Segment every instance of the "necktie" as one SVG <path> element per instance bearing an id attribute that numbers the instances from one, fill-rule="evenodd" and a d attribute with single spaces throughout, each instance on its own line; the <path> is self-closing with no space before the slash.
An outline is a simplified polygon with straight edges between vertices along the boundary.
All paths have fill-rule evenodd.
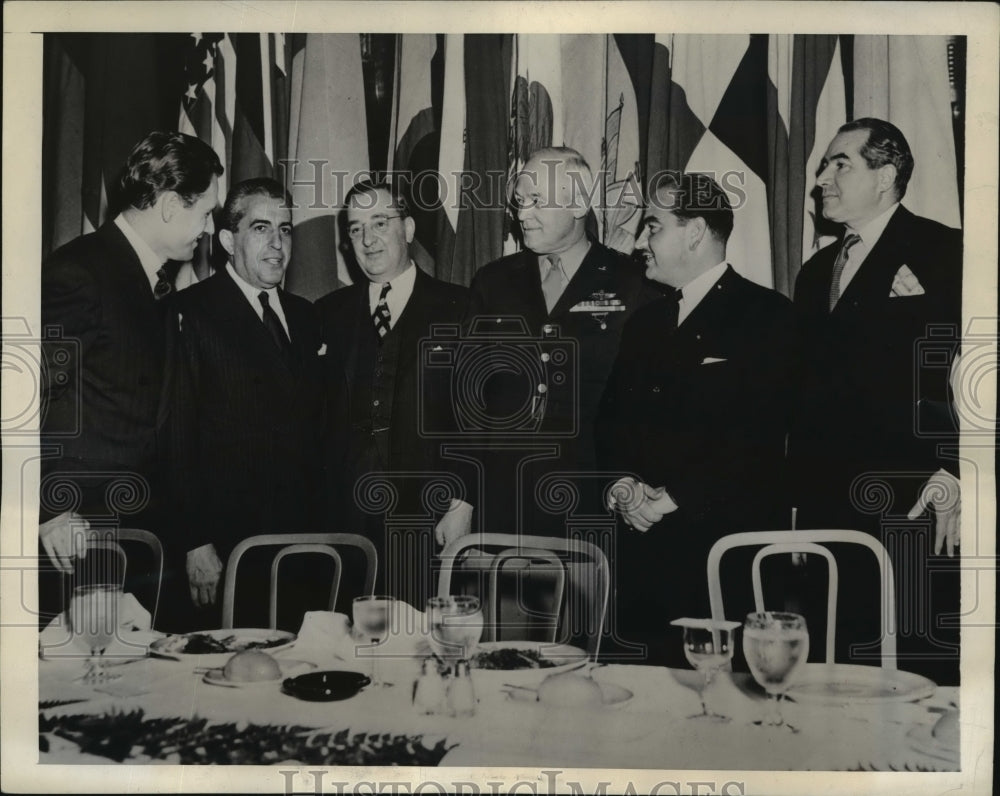
<path id="1" fill-rule="evenodd" d="M 668 325 L 670 329 L 676 329 L 678 325 L 679 311 L 679 303 L 683 296 L 682 288 L 668 288 L 665 293 L 665 312 L 668 319 Z"/>
<path id="2" fill-rule="evenodd" d="M 161 300 L 174 291 L 173 281 L 168 272 L 165 265 L 156 271 L 157 280 L 153 291 L 155 300 Z"/>
<path id="3" fill-rule="evenodd" d="M 840 296 L 840 285 L 842 274 L 847 262 L 850 249 L 861 240 L 859 235 L 852 233 L 845 237 L 840 251 L 834 264 L 831 282 L 829 298 L 829 310 L 832 312 Z"/>
<path id="4" fill-rule="evenodd" d="M 547 310 L 550 314 L 563 292 L 566 282 L 565 276 L 561 267 L 561 259 L 557 256 L 548 256 L 549 269 L 542 282 L 542 289 L 546 304 Z"/>
<path id="5" fill-rule="evenodd" d="M 391 314 L 387 302 L 387 295 L 391 289 L 391 284 L 387 282 L 383 284 L 376 307 L 372 316 L 374 324 L 380 342 L 390 330 Z"/>
<path id="6" fill-rule="evenodd" d="M 280 352 L 287 360 L 290 354 L 290 341 L 274 309 L 270 306 L 268 294 L 263 290 L 258 297 L 263 309 L 263 313 L 262 320 L 265 327 L 277 346 Z"/>

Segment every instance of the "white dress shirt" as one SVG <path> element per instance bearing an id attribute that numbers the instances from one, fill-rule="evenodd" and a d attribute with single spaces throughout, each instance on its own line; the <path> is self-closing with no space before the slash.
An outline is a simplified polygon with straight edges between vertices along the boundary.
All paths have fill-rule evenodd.
<path id="1" fill-rule="evenodd" d="M 138 257 L 141 265 L 149 281 L 151 290 L 153 290 L 158 280 L 157 271 L 164 265 L 165 261 L 161 259 L 127 221 L 123 215 L 119 214 L 113 222 L 124 235 Z"/>
<path id="2" fill-rule="evenodd" d="M 859 229 L 853 229 L 848 225 L 847 230 L 860 236 L 860 240 L 848 250 L 848 256 L 840 280 L 840 296 L 844 293 L 851 280 L 857 273 L 866 258 L 878 241 L 899 205 L 898 201 L 880 215 L 875 218 Z"/>
<path id="3" fill-rule="evenodd" d="M 263 307 L 259 299 L 259 295 L 262 291 L 268 294 L 269 305 L 275 312 L 287 335 L 291 339 L 289 328 L 279 299 L 277 287 L 263 289 L 252 285 L 247 282 L 236 272 L 231 263 L 227 262 L 226 267 L 227 271 L 246 298 L 260 320 L 263 322 Z"/>
<path id="4" fill-rule="evenodd" d="M 416 266 L 412 260 L 405 271 L 394 279 L 389 281 L 391 288 L 386 297 L 386 301 L 390 314 L 389 327 L 394 328 L 412 294 L 416 278 Z M 374 314 L 384 282 L 369 282 L 369 296 L 370 312 Z"/>
<path id="5" fill-rule="evenodd" d="M 705 297 L 726 271 L 727 262 L 723 261 L 704 272 L 682 288 L 682 297 L 679 303 L 678 316 L 678 326 L 682 323 L 685 319 Z"/>

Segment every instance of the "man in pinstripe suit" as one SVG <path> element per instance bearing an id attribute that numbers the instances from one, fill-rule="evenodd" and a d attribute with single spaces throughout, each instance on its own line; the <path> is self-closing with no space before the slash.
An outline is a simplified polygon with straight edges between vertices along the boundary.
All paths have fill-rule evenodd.
<path id="1" fill-rule="evenodd" d="M 263 532 L 315 532 L 313 505 L 317 467 L 315 438 L 320 416 L 320 394 L 317 388 L 319 331 L 312 303 L 280 289 L 291 255 L 291 219 L 288 198 L 282 186 L 271 179 L 252 179 L 233 186 L 221 214 L 219 240 L 229 255 L 227 266 L 207 280 L 176 294 L 171 307 L 172 314 L 167 427 L 176 537 L 172 540 L 175 551 L 184 553 L 189 592 L 195 606 L 217 606 L 217 589 L 226 556 L 240 539 Z"/>

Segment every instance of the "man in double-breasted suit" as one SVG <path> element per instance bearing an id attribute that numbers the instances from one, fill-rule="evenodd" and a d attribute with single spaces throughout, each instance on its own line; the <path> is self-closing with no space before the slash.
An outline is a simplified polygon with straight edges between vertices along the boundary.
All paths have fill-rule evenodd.
<path id="1" fill-rule="evenodd" d="M 589 238 L 585 228 L 593 194 L 593 176 L 583 156 L 568 147 L 554 147 L 533 152 L 514 184 L 511 197 L 526 249 L 485 265 L 476 273 L 471 286 L 468 329 L 472 343 L 481 340 L 498 343 L 492 362 L 484 351 L 482 390 L 469 388 L 467 400 L 477 401 L 484 447 L 493 447 L 486 457 L 486 491 L 480 523 L 481 530 L 533 534 L 564 535 L 564 518 L 536 488 L 543 489 L 546 474 L 578 472 L 578 512 L 593 513 L 600 506 L 600 491 L 587 475 L 595 469 L 593 425 L 597 407 L 613 362 L 625 322 L 636 309 L 659 295 L 639 264 Z"/>
<path id="2" fill-rule="evenodd" d="M 176 294 L 171 303 L 172 346 L 168 388 L 169 459 L 176 534 L 169 545 L 184 554 L 190 596 L 196 607 L 216 606 L 219 582 L 227 556 L 240 539 L 259 533 L 316 532 L 319 526 L 314 506 L 319 468 L 317 436 L 320 423 L 319 328 L 313 304 L 279 288 L 291 257 L 291 218 L 286 193 L 279 183 L 263 178 L 243 181 L 232 188 L 223 209 L 219 239 L 230 258 L 225 268 L 206 280 Z"/>
<path id="3" fill-rule="evenodd" d="M 615 566 L 617 593 L 616 615 L 626 641 L 646 643 L 650 662 L 681 664 L 685 656 L 678 631 L 667 623 L 676 617 L 709 615 L 705 568 L 708 551 L 715 540 L 728 533 L 778 527 L 782 519 L 783 464 L 792 336 L 792 309 L 786 297 L 744 279 L 726 261 L 726 244 L 734 223 L 729 198 L 711 178 L 700 174 L 687 174 L 652 190 L 638 247 L 645 254 L 649 277 L 672 289 L 666 296 L 639 309 L 626 324 L 619 353 L 600 407 L 597 431 L 602 466 L 627 474 L 612 492 L 628 526 L 619 533 Z"/>
<path id="4" fill-rule="evenodd" d="M 63 245 L 42 264 L 41 313 L 48 367 L 43 371 L 41 444 L 44 451 L 57 453 L 42 459 L 40 543 L 55 569 L 71 572 L 73 555 L 86 552 L 79 544 L 87 517 L 157 530 L 158 509 L 163 503 L 156 472 L 156 423 L 164 369 L 164 318 L 158 299 L 170 291 L 166 264 L 190 259 L 200 237 L 213 231 L 212 213 L 217 204 L 217 178 L 224 171 L 214 151 L 200 140 L 179 133 L 152 132 L 134 147 L 123 169 L 121 187 L 122 212 L 94 232 Z M 43 610 L 59 610 L 58 579 L 46 570 L 39 581 Z M 74 505 L 65 503 L 66 496 L 77 496 Z M 116 493 L 123 499 L 114 506 Z"/>
<path id="5" fill-rule="evenodd" d="M 797 280 L 794 298 L 800 344 L 800 377 L 789 454 L 796 485 L 794 500 L 799 510 L 800 527 L 852 528 L 870 532 L 889 546 L 898 581 L 916 583 L 912 591 L 899 594 L 901 667 L 924 668 L 933 676 L 957 680 L 957 636 L 936 622 L 941 597 L 957 613 L 957 575 L 939 553 L 951 554 L 958 540 L 957 434 L 950 419 L 948 374 L 960 337 L 962 233 L 912 213 L 900 204 L 915 163 L 905 138 L 896 127 L 880 119 L 859 119 L 842 127 L 827 149 L 817 180 L 825 218 L 845 225 L 842 239 L 817 253 L 804 265 Z M 935 508 L 935 541 L 922 542 L 912 523 L 929 503 Z M 906 659 L 908 642 L 918 643 L 923 661 Z M 868 653 L 878 656 L 877 644 Z"/>
<path id="6" fill-rule="evenodd" d="M 457 504 L 461 488 L 452 486 L 455 499 L 435 507 L 429 485 L 450 475 L 440 456 L 440 439 L 421 432 L 441 427 L 429 414 L 449 415 L 449 395 L 423 389 L 421 341 L 432 337 L 434 325 L 459 326 L 467 301 L 468 289 L 432 278 L 417 267 L 408 253 L 416 228 L 404 197 L 388 183 L 361 182 L 346 197 L 347 232 L 355 257 L 366 279 L 325 296 L 317 302 L 326 350 L 323 366 L 328 407 L 323 438 L 328 525 L 339 530 L 366 533 L 379 553 L 378 588 L 421 608 L 433 593 L 432 560 L 434 551 L 449 540 L 439 528 L 433 533 L 423 524 L 452 506 L 459 517 L 469 510 Z M 413 525 L 399 524 L 400 516 L 413 517 Z M 396 496 L 383 504 L 387 489 Z"/>

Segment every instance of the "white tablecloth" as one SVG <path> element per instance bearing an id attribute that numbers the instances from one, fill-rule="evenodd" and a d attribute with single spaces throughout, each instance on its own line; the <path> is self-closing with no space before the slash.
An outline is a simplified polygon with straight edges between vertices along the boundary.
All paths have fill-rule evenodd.
<path id="1" fill-rule="evenodd" d="M 46 715 L 94 714 L 141 709 L 147 717 L 208 718 L 214 721 L 283 725 L 441 737 L 456 745 L 441 763 L 450 766 L 534 766 L 669 769 L 836 770 L 957 770 L 958 765 L 920 750 L 913 737 L 926 738 L 932 725 L 958 696 L 957 689 L 943 688 L 919 704 L 900 703 L 853 709 L 785 704 L 785 715 L 800 731 L 754 725 L 763 713 L 763 701 L 726 681 L 713 693 L 718 705 L 724 705 L 733 719 L 724 723 L 689 718 L 701 710 L 697 693 L 690 686 L 696 673 L 649 666 L 611 665 L 595 668 L 593 678 L 629 688 L 635 697 L 620 706 L 583 709 L 559 708 L 509 698 L 503 690 L 504 672 L 476 673 L 477 713 L 469 718 L 418 715 L 411 705 L 412 687 L 420 663 L 413 657 L 393 657 L 379 662 L 383 678 L 395 683 L 390 689 L 367 689 L 350 700 L 320 703 L 302 701 L 282 693 L 278 682 L 237 689 L 209 684 L 187 663 L 152 658 L 112 667 L 121 676 L 97 689 L 80 683 L 81 661 L 64 660 L 39 661 L 41 703 L 79 699 L 86 701 L 44 708 Z M 345 661 L 315 644 L 281 650 L 277 658 L 310 661 L 320 668 L 370 671 L 370 659 Z M 78 762 L 64 744 L 41 758 L 43 762 Z"/>

